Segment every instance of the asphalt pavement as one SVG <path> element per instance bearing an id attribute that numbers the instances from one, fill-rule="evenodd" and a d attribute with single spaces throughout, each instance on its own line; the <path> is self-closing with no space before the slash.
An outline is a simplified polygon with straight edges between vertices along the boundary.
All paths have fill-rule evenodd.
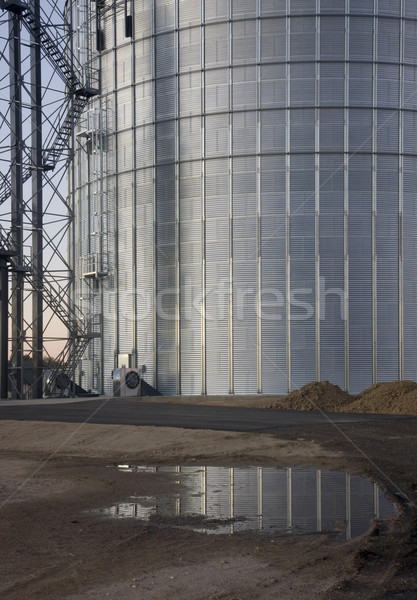
<path id="1" fill-rule="evenodd" d="M 389 415 L 330 413 L 315 411 L 291 411 L 196 404 L 182 404 L 144 401 L 140 399 L 120 398 L 96 398 L 80 401 L 68 400 L 28 401 L 0 401 L 0 420 L 12 420 L 110 424 L 170 427 L 248 432 L 271 429 L 280 427 L 334 423 L 339 424 L 346 423 L 410 419 L 410 417 Z"/>

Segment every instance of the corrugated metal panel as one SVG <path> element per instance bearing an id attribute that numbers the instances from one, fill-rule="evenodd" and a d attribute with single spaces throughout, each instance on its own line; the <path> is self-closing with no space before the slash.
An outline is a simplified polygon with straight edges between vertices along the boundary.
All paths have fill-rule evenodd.
<path id="1" fill-rule="evenodd" d="M 351 16 L 349 20 L 349 25 L 350 29 L 349 34 L 349 57 L 351 60 L 356 59 L 363 59 L 372 60 L 373 48 L 373 21 L 372 17 L 357 17 Z M 355 12 L 351 9 L 352 15 Z"/>
<path id="2" fill-rule="evenodd" d="M 314 17 L 307 16 L 291 18 L 290 25 L 290 60 L 311 59 L 315 59 L 316 30 L 316 25 Z M 309 1 L 308 5 L 312 5 Z"/>
<path id="3" fill-rule="evenodd" d="M 370 151 L 372 147 L 372 111 L 369 109 L 362 109 L 350 108 L 349 113 L 349 148 L 350 152 L 365 151 Z"/>
<path id="4" fill-rule="evenodd" d="M 261 0 L 261 16 L 269 15 L 286 14 L 286 5 L 280 0 Z"/>
<path id="5" fill-rule="evenodd" d="M 206 136 L 205 140 L 206 148 L 206 155 L 209 156 L 229 155 L 229 114 L 220 114 L 218 115 L 208 115 L 206 118 Z"/>
<path id="6" fill-rule="evenodd" d="M 373 87 L 372 82 L 372 64 L 365 64 L 351 63 L 349 69 L 349 106 L 371 106 L 372 104 Z"/>
<path id="7" fill-rule="evenodd" d="M 114 54 L 111 50 L 110 52 L 102 53 L 101 60 L 100 81 L 101 85 L 102 93 L 113 90 L 113 68 Z"/>
<path id="8" fill-rule="evenodd" d="M 233 106 L 233 110 L 246 108 L 249 109 L 255 109 L 257 105 L 257 92 L 256 69 L 254 66 L 246 66 L 244 67 L 238 67 L 234 68 L 232 73 L 233 83 L 232 96 Z"/>
<path id="9" fill-rule="evenodd" d="M 314 75 L 314 65 L 310 64 L 310 74 L 303 78 L 297 78 L 298 73 L 295 74 L 291 73 L 290 96 L 290 103 L 292 107 L 301 106 L 314 106 L 316 103 L 316 83 Z M 291 71 L 293 72 L 294 65 L 292 65 Z"/>
<path id="10" fill-rule="evenodd" d="M 261 148 L 263 152 L 274 151 L 279 151 L 284 152 L 286 147 L 286 113 L 282 110 L 272 110 L 261 113 Z"/>
<path id="11" fill-rule="evenodd" d="M 131 171 L 133 164 L 133 138 L 132 131 L 130 130 L 125 132 L 119 133 L 117 137 L 117 165 L 118 171 Z"/>
<path id="12" fill-rule="evenodd" d="M 187 73 L 189 74 L 184 74 L 179 77 L 179 99 L 180 103 L 179 110 L 181 116 L 193 115 L 201 112 L 202 93 L 201 84 L 201 77 L 200 73 Z"/>
<path id="13" fill-rule="evenodd" d="M 133 292 L 132 269 L 127 270 L 119 270 L 118 277 L 118 324 L 118 348 L 120 353 L 131 353 L 133 346 L 133 341 L 132 337 L 133 329 L 133 302 L 134 296 Z"/>
<path id="14" fill-rule="evenodd" d="M 116 27 L 116 44 L 121 45 L 119 44 L 123 44 L 127 41 L 125 34 L 125 19 L 124 8 L 120 7 L 115 7 Z"/>
<path id="15" fill-rule="evenodd" d="M 153 97 L 152 84 L 149 82 L 143 83 L 136 86 L 135 95 L 135 108 L 136 112 L 135 117 L 135 125 L 137 126 L 143 123 L 149 123 L 153 118 L 153 113 L 154 101 Z"/>
<path id="16" fill-rule="evenodd" d="M 416 129 L 417 125 L 417 113 L 409 111 L 404 111 L 403 116 L 404 122 L 403 135 L 404 153 L 415 153 L 415 137 L 414 133 Z"/>
<path id="17" fill-rule="evenodd" d="M 399 136 L 399 117 L 398 112 L 379 110 L 377 112 L 377 147 L 380 152 L 398 152 Z"/>
<path id="18" fill-rule="evenodd" d="M 290 333 L 291 363 L 291 387 L 297 388 L 316 378 L 316 351 L 315 336 L 316 336 L 314 299 L 315 295 L 315 261 L 310 252 L 310 258 L 298 259 L 292 259 L 290 267 L 290 289 L 291 293 L 290 310 Z"/>
<path id="19" fill-rule="evenodd" d="M 345 88 L 344 69 L 343 63 L 320 63 L 319 97 L 320 105 L 324 106 L 329 105 L 336 105 L 341 106 L 344 102 L 344 92 Z"/>
<path id="20" fill-rule="evenodd" d="M 194 198 L 190 197 L 191 198 L 183 197 L 181 198 L 180 209 L 181 218 L 185 220 L 191 220 L 200 219 L 201 213 L 201 199 L 198 195 Z M 182 190 L 184 190 L 184 185 L 182 185 Z"/>
<path id="21" fill-rule="evenodd" d="M 135 79 L 136 83 L 141 81 L 150 79 L 152 75 L 152 48 L 150 39 L 140 39 L 135 42 L 134 48 L 135 64 Z"/>
<path id="22" fill-rule="evenodd" d="M 166 121 L 156 124 L 155 138 L 156 140 L 156 159 L 159 164 L 164 163 L 175 162 L 175 120 L 170 121 Z"/>
<path id="23" fill-rule="evenodd" d="M 232 154 L 249 153 L 256 153 L 257 116 L 255 112 L 246 111 L 241 113 L 234 113 L 232 119 L 233 132 L 232 137 Z"/>
<path id="24" fill-rule="evenodd" d="M 334 14 L 335 13 L 345 13 L 345 0 L 320 0 L 320 13 L 326 13 L 330 12 Z"/>
<path id="25" fill-rule="evenodd" d="M 417 23 L 414 19 L 413 21 L 404 21 L 404 43 L 403 47 L 404 57 L 404 61 L 408 63 L 415 63 L 417 60 Z M 415 19 L 415 7 L 413 16 Z"/>
<path id="26" fill-rule="evenodd" d="M 228 65 L 228 28 L 227 24 L 213 24 L 206 26 L 204 31 L 205 35 L 205 67 L 214 66 Z"/>
<path id="27" fill-rule="evenodd" d="M 173 30 L 175 26 L 175 3 L 171 0 L 155 0 L 154 6 L 155 22 L 155 28 L 156 32 L 168 30 Z"/>
<path id="28" fill-rule="evenodd" d="M 401 7 L 397 0 L 379 0 L 378 5 L 378 14 L 395 15 L 399 15 L 400 13 Z M 413 7 L 413 13 L 415 16 L 415 10 Z"/>
<path id="29" fill-rule="evenodd" d="M 167 77 L 156 81 L 156 88 L 155 92 L 156 96 L 156 116 L 157 120 L 172 118 L 176 115 L 176 77 Z"/>
<path id="30" fill-rule="evenodd" d="M 232 19 L 243 18 L 252 18 L 256 16 L 256 7 L 252 1 L 253 0 L 232 0 Z"/>
<path id="31" fill-rule="evenodd" d="M 374 14 L 374 0 L 350 0 L 350 12 L 353 14 Z"/>
<path id="32" fill-rule="evenodd" d="M 216 111 L 227 110 L 229 106 L 229 69 L 215 69 L 206 72 L 205 77 L 205 104 L 206 112 L 211 112 Z"/>
<path id="33" fill-rule="evenodd" d="M 281 18 L 277 19 L 263 19 L 261 22 L 261 56 L 262 62 L 274 61 L 278 60 L 283 61 L 286 59 L 286 26 L 287 22 L 285 18 Z"/>
<path id="34" fill-rule="evenodd" d="M 417 83 L 417 73 L 415 68 L 410 66 L 403 66 L 403 92 L 404 98 L 403 102 L 404 108 L 415 109 L 417 108 L 417 94 L 415 94 Z"/>
<path id="35" fill-rule="evenodd" d="M 184 118 L 180 120 L 179 132 L 180 152 L 180 160 L 195 159 L 193 160 L 200 158 L 202 154 L 202 138 L 201 117 L 194 117 L 192 118 Z"/>
<path id="36" fill-rule="evenodd" d="M 136 128 L 136 167 L 138 168 L 151 166 L 154 162 L 154 128 L 151 126 L 144 126 Z"/>
<path id="37" fill-rule="evenodd" d="M 200 28 L 190 28 L 179 32 L 179 59 L 180 71 L 185 71 L 191 69 L 196 69 L 200 67 L 201 61 L 201 47 Z M 196 6 L 198 4 L 193 2 Z"/>
<path id="38" fill-rule="evenodd" d="M 234 64 L 249 62 L 255 62 L 257 54 L 256 37 L 256 20 L 246 20 L 232 23 L 232 55 Z"/>
<path id="39" fill-rule="evenodd" d="M 201 2 L 197 2 L 194 0 L 179 0 L 178 4 L 179 18 L 179 27 L 185 27 L 199 24 L 201 17 Z"/>
<path id="40" fill-rule="evenodd" d="M 323 152 L 327 151 L 336 152 L 342 152 L 344 148 L 344 111 L 341 107 L 340 109 L 333 108 L 320 109 L 320 150 Z"/>
<path id="41" fill-rule="evenodd" d="M 345 53 L 345 20 L 343 16 L 322 16 L 320 19 L 320 58 L 333 60 L 338 59 L 344 59 Z"/>
<path id="42" fill-rule="evenodd" d="M 314 151 L 315 145 L 315 129 L 314 122 L 315 124 L 314 109 L 291 109 L 291 116 L 290 132 L 291 142 L 291 151 L 301 151 L 305 152 Z"/>
<path id="43" fill-rule="evenodd" d="M 263 108 L 274 108 L 287 105 L 287 90 L 286 69 L 285 65 L 269 65 L 261 67 L 260 96 L 260 103 Z"/>
<path id="44" fill-rule="evenodd" d="M 399 70 L 398 66 L 388 65 L 378 65 L 377 70 L 378 83 L 377 84 L 377 101 L 379 106 L 384 107 L 392 107 L 394 108 L 398 106 L 400 86 L 399 75 Z"/>
<path id="45" fill-rule="evenodd" d="M 168 75 L 176 73 L 176 50 L 175 37 L 174 33 L 168 33 L 157 36 L 155 39 L 155 54 L 156 76 L 157 77 Z"/>
<path id="46" fill-rule="evenodd" d="M 105 43 L 105 48 L 109 50 L 110 49 L 114 48 L 115 44 L 114 37 L 114 25 L 113 16 L 110 10 L 105 16 L 103 20 L 103 24 Z"/>
<path id="47" fill-rule="evenodd" d="M 117 49 L 115 56 L 116 64 L 116 73 L 117 85 L 119 88 L 127 85 L 131 85 L 132 81 L 132 75 L 131 68 L 132 64 L 131 49 L 130 43 L 129 45 Z M 123 29 L 124 27 L 124 17 L 123 19 Z"/>
<path id="48" fill-rule="evenodd" d="M 379 17 L 378 19 L 377 40 L 378 38 L 377 47 L 377 61 L 385 61 L 394 62 L 399 60 L 400 52 L 400 21 L 397 19 Z"/>
<path id="49" fill-rule="evenodd" d="M 149 4 L 148 0 L 136 0 L 132 5 L 134 12 L 134 17 L 135 37 L 139 40 L 142 36 L 144 37 L 148 36 L 152 34 L 152 17 L 153 9 Z"/>
<path id="50" fill-rule="evenodd" d="M 132 88 L 128 88 L 122 90 L 117 93 L 117 126 L 119 131 L 124 129 L 131 128 L 132 124 Z"/>
<path id="51" fill-rule="evenodd" d="M 208 21 L 221 19 L 224 20 L 228 18 L 229 12 L 229 5 L 223 0 L 204 0 L 204 10 L 206 22 Z"/>

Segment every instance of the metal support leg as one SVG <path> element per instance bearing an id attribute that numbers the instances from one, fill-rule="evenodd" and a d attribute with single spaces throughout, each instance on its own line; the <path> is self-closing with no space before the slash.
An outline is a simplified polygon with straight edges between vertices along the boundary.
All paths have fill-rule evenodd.
<path id="1" fill-rule="evenodd" d="M 0 398 L 5 400 L 8 396 L 8 267 L 6 257 L 0 257 Z"/>
<path id="2" fill-rule="evenodd" d="M 32 33 L 30 54 L 31 60 L 31 90 L 32 108 L 31 112 L 32 130 L 32 162 L 33 166 L 32 179 L 32 220 L 33 224 L 32 241 L 33 296 L 32 300 L 33 374 L 32 397 L 37 398 L 42 397 L 43 389 L 43 305 L 42 281 L 43 277 L 43 208 L 42 185 L 42 98 L 41 75 L 41 43 L 40 36 Z M 40 32 L 40 0 L 31 0 L 32 9 L 35 19 L 35 26 Z"/>
<path id="3" fill-rule="evenodd" d="M 23 272 L 18 269 L 23 266 L 23 175 L 22 171 L 23 155 L 22 116 L 21 63 L 21 22 L 19 14 L 9 13 L 10 61 L 10 73 L 11 107 L 10 112 L 11 134 L 11 202 L 12 220 L 11 224 L 13 248 L 16 253 L 16 262 L 18 270 L 13 273 L 12 280 L 12 366 L 15 372 L 15 384 L 13 390 L 13 397 L 20 399 L 23 394 L 23 340 L 24 336 L 23 319 Z"/>

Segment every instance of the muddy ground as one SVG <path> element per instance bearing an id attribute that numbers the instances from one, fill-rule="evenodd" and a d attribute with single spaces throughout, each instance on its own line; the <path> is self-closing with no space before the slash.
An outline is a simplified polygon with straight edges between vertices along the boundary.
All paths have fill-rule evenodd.
<path id="1" fill-rule="evenodd" d="M 366 599 L 417 599 L 417 454 L 417 419 L 410 418 L 403 421 L 312 426 L 308 428 L 287 427 L 263 433 L 216 432 L 165 428 L 0 421 L 0 597 L 5 600 L 61 600 L 102 599 L 179 600 Z M 248 533 L 211 535 L 170 527 L 163 523 L 127 519 L 115 520 L 99 518 L 90 510 L 126 500 L 130 497 L 174 492 L 174 482 L 168 475 L 155 478 L 149 473 L 122 473 L 107 466 L 118 462 L 149 465 L 300 466 L 345 470 L 365 475 L 380 484 L 399 509 L 398 517 L 374 523 L 366 535 L 346 543 L 337 542 L 334 533 L 295 535 Z"/>

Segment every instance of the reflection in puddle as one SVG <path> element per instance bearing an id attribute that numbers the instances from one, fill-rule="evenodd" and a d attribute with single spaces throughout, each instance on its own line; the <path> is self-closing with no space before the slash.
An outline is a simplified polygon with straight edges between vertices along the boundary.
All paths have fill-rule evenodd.
<path id="1" fill-rule="evenodd" d="M 117 518 L 133 518 L 157 522 L 161 524 L 185 527 L 209 533 L 231 533 L 250 530 L 277 531 L 289 533 L 300 533 L 341 530 L 342 540 L 349 540 L 368 531 L 372 519 L 389 517 L 396 514 L 395 507 L 383 494 L 377 485 L 362 477 L 339 472 L 297 468 L 278 469 L 259 467 L 150 467 L 119 465 L 119 470 L 174 474 L 176 482 L 182 484 L 179 493 L 154 497 L 133 497 L 131 501 L 100 510 L 100 514 Z"/>

